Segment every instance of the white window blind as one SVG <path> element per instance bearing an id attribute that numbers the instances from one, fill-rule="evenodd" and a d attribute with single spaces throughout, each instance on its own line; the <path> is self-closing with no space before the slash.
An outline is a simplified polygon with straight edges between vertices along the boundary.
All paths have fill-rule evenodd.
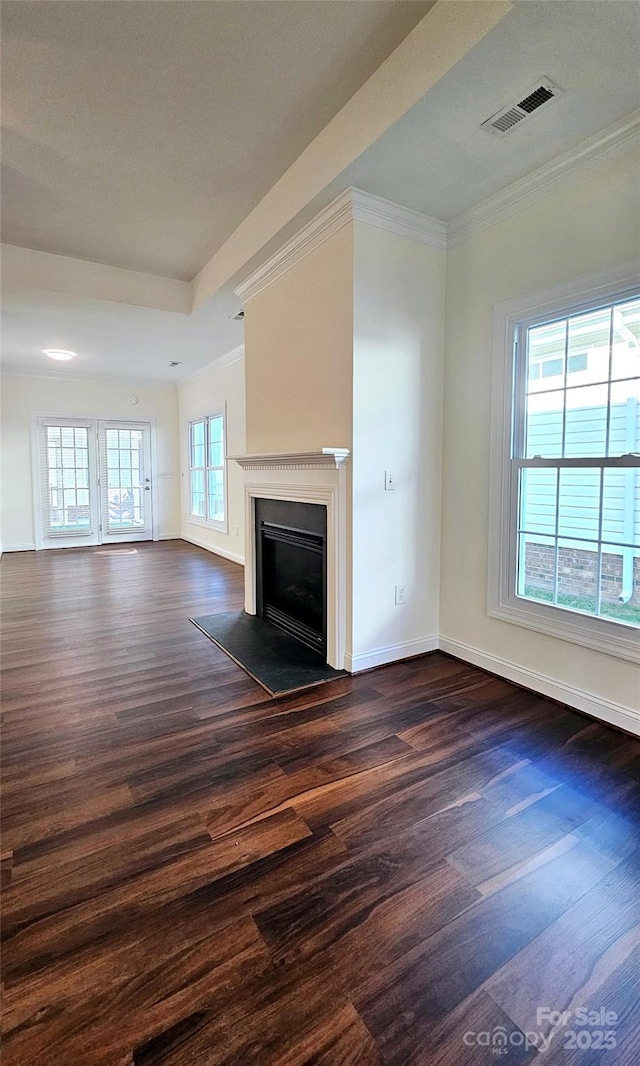
<path id="1" fill-rule="evenodd" d="M 103 534 L 110 535 L 128 533 L 142 533 L 150 528 L 151 516 L 145 500 L 145 480 L 149 481 L 149 472 L 145 468 L 144 427 L 126 426 L 116 423 L 100 422 L 99 438 L 100 472 Z"/>
<path id="2" fill-rule="evenodd" d="M 225 470 L 224 425 L 224 419 L 222 415 L 218 415 L 207 418 L 208 453 L 207 458 L 207 518 L 219 522 L 223 522 L 225 518 L 225 497 L 224 474 Z"/>
<path id="3" fill-rule="evenodd" d="M 93 422 L 71 419 L 57 420 L 46 418 L 40 422 L 40 486 L 43 535 L 47 537 L 67 537 L 90 536 L 95 533 L 95 513 L 91 498 L 93 455 Z"/>

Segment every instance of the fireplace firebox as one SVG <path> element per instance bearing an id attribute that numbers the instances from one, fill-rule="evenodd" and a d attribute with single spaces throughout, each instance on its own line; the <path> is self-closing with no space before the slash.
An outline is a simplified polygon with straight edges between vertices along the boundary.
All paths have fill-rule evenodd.
<path id="1" fill-rule="evenodd" d="M 294 637 L 326 659 L 327 649 L 327 609 L 326 508 L 320 505 L 273 499 L 255 499 L 256 541 L 256 613 Z"/>

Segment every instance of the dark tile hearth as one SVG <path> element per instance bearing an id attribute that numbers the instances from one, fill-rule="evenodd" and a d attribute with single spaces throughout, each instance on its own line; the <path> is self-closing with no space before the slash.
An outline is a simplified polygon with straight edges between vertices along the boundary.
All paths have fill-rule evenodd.
<path id="1" fill-rule="evenodd" d="M 282 631 L 263 619 L 241 611 L 194 618 L 190 619 L 200 630 L 272 695 L 279 695 L 346 676 L 348 672 L 335 670 L 324 662 L 318 653 L 308 648 L 297 639 Z"/>

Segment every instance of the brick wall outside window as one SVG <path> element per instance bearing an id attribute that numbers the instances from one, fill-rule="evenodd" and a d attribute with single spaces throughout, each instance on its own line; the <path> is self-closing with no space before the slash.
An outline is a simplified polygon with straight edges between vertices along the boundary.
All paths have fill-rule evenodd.
<path id="1" fill-rule="evenodd" d="M 597 575 L 597 557 L 595 552 L 578 548 L 559 547 L 558 578 L 559 590 L 562 594 L 580 596 L 595 596 Z M 540 590 L 552 592 L 554 579 L 554 551 L 551 546 L 528 543 L 526 548 L 525 567 L 527 585 Z M 602 601 L 616 603 L 622 591 L 622 555 L 603 552 L 602 563 Z M 635 605 L 640 605 L 640 558 L 635 558 L 634 563 L 633 595 L 630 602 Z"/>

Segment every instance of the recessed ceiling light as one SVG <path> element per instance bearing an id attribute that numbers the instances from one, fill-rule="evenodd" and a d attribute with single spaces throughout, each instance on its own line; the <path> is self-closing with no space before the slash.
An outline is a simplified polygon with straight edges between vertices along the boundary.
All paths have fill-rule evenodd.
<path id="1" fill-rule="evenodd" d="M 53 348 L 48 349 L 44 349 L 43 353 L 52 359 L 59 361 L 67 361 L 76 357 L 77 353 L 73 351 Z"/>

